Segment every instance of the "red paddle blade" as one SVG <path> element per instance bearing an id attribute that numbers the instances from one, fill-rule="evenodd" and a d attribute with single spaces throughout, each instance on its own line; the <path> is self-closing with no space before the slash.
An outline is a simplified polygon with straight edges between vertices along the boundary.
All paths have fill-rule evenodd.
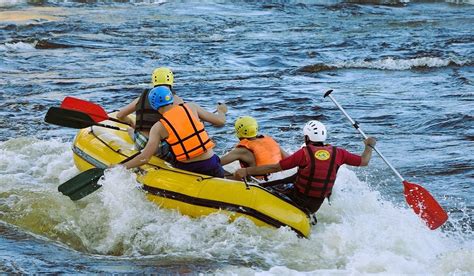
<path id="1" fill-rule="evenodd" d="M 417 184 L 411 183 L 407 181 L 403 181 L 404 187 L 404 192 L 406 200 L 408 204 L 414 211 L 417 214 L 425 221 L 430 229 L 433 230 L 439 227 L 444 224 L 448 220 L 448 216 L 446 212 L 427 190 L 421 186 Z"/>
<path id="2" fill-rule="evenodd" d="M 96 104 L 80 99 L 68 96 L 62 102 L 60 107 L 66 109 L 80 111 L 89 115 L 90 115 L 93 120 L 97 123 L 108 119 L 108 116 L 105 110 L 100 106 Z"/>

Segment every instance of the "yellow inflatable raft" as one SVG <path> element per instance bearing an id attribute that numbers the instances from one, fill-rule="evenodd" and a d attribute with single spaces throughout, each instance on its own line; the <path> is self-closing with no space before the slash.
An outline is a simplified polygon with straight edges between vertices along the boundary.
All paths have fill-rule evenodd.
<path id="1" fill-rule="evenodd" d="M 170 165 L 157 157 L 153 157 L 148 164 L 140 167 L 137 173 L 137 181 L 143 184 L 142 188 L 147 194 L 147 198 L 161 207 L 179 210 L 180 213 L 194 217 L 198 217 L 218 211 L 226 212 L 231 220 L 243 216 L 253 221 L 256 225 L 263 226 L 281 227 L 286 226 L 295 231 L 299 236 L 308 237 L 310 233 L 310 220 L 306 213 L 292 205 L 284 199 L 259 186 L 251 184 L 247 187 L 243 182 L 206 176 L 174 168 Z M 136 153 L 133 143 L 127 132 L 96 126 L 80 130 L 75 138 L 73 146 L 74 161 L 79 171 L 84 171 L 94 167 L 104 168 L 111 164 L 119 163 L 128 157 Z M 103 121 L 104 124 L 124 128 L 127 126 L 111 121 Z"/>

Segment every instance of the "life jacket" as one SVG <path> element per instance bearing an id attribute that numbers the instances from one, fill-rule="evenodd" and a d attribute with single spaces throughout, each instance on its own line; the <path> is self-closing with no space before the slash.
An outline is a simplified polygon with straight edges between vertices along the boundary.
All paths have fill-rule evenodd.
<path id="1" fill-rule="evenodd" d="M 151 89 L 145 89 L 142 93 L 137 103 L 135 108 L 136 116 L 135 131 L 150 131 L 153 125 L 161 119 L 162 115 L 158 111 L 153 109 L 150 104 L 148 98 L 148 94 Z"/>
<path id="2" fill-rule="evenodd" d="M 281 159 L 281 153 L 280 148 L 278 144 L 275 140 L 268 136 L 261 135 L 256 137 L 256 139 L 243 139 L 238 143 L 237 147 L 242 147 L 247 149 L 253 153 L 256 162 L 256 166 L 260 166 L 265 165 L 274 164 L 278 163 Z"/>
<path id="3" fill-rule="evenodd" d="M 173 153 L 178 161 L 188 160 L 198 156 L 213 148 L 215 145 L 208 135 L 204 128 L 204 124 L 195 116 L 186 104 L 180 104 L 165 112 L 162 116 L 161 122 L 167 131 L 169 136 L 165 139 L 169 144 Z"/>
<path id="4" fill-rule="evenodd" d="M 335 164 L 336 158 L 337 148 L 329 145 L 325 146 L 321 146 L 307 145 L 304 149 L 306 160 L 309 160 L 306 166 L 298 169 L 295 185 L 299 192 L 307 196 L 315 198 L 324 198 L 330 196 L 334 185 L 338 168 L 337 164 Z"/>

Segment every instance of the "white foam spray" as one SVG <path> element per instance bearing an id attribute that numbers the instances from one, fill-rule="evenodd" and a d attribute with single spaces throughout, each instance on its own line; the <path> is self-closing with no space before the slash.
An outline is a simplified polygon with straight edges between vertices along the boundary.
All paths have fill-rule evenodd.
<path id="1" fill-rule="evenodd" d="M 17 43 L 7 43 L 0 45 L 0 52 L 22 52 L 35 50 L 35 45 L 31 43 L 19 42 L 15 42 Z"/>
<path id="2" fill-rule="evenodd" d="M 394 274 L 465 274 L 474 273 L 474 245 L 470 234 L 455 230 L 450 232 L 439 230 L 431 231 L 424 224 L 405 204 L 396 204 L 384 198 L 382 192 L 372 190 L 368 184 L 359 180 L 354 172 L 344 167 L 340 169 L 330 207 L 326 202 L 318 213 L 318 223 L 313 229 L 310 239 L 299 239 L 294 232 L 287 228 L 276 229 L 256 226 L 249 220 L 242 218 L 230 223 L 226 215 L 219 213 L 196 219 L 181 215 L 178 211 L 162 209 L 147 200 L 131 172 L 119 167 L 108 170 L 99 182 L 104 187 L 76 203 L 55 190 L 57 186 L 77 173 L 71 161 L 70 145 L 57 140 L 45 141 L 23 138 L 0 143 L 2 173 L 0 177 L 0 215 L 2 220 L 84 252 L 127 257 L 140 256 L 167 258 L 172 262 L 179 260 L 217 260 L 224 265 L 217 273 L 256 274 L 265 275 L 306 273 L 311 274 L 362 274 L 371 273 Z M 237 260 L 244 265 L 236 265 L 233 260 Z"/>
<path id="3" fill-rule="evenodd" d="M 0 8 L 6 8 L 13 7 L 18 5 L 22 5 L 27 3 L 27 0 L 1 0 L 0 3 Z"/>
<path id="4" fill-rule="evenodd" d="M 424 67 L 431 68 L 444 67 L 452 64 L 460 66 L 474 62 L 471 60 L 467 60 L 456 57 L 449 58 L 427 57 L 421 57 L 409 59 L 398 59 L 389 57 L 383 59 L 368 61 L 363 60 L 343 61 L 338 62 L 334 66 L 337 68 L 364 68 L 371 69 L 394 70 L 408 70 L 413 68 L 417 68 Z"/>

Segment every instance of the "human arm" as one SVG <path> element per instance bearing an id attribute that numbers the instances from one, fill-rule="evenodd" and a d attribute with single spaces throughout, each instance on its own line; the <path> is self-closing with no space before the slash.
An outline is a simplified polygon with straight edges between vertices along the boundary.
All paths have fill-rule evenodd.
<path id="1" fill-rule="evenodd" d="M 163 125 L 159 121 L 153 125 L 150 131 L 149 135 L 149 139 L 141 153 L 131 160 L 123 164 L 127 169 L 134 168 L 146 164 L 157 151 L 162 139 L 166 138 L 169 135 Z"/>
<path id="2" fill-rule="evenodd" d="M 116 115 L 116 118 L 121 121 L 130 124 L 134 129 L 135 125 L 135 121 L 133 120 L 129 117 L 127 116 L 129 115 L 135 111 L 136 104 L 138 103 L 139 99 L 140 98 L 137 98 L 131 102 L 121 109 L 120 109 Z"/>
<path id="3" fill-rule="evenodd" d="M 223 103 L 217 105 L 217 113 L 212 113 L 206 110 L 197 104 L 190 102 L 192 103 L 188 103 L 188 104 L 197 114 L 199 118 L 203 121 L 209 122 L 210 123 L 216 126 L 222 126 L 225 124 L 226 120 L 227 106 Z"/>
<path id="4" fill-rule="evenodd" d="M 282 171 L 281 167 L 279 163 L 275 163 L 277 164 L 273 164 L 261 166 L 242 168 L 237 170 L 233 175 L 239 179 L 246 177 L 248 175 L 266 175 L 275 172 Z"/>
<path id="5" fill-rule="evenodd" d="M 372 137 L 368 137 L 368 138 L 364 140 L 365 148 L 361 156 L 361 162 L 360 166 L 366 166 L 368 165 L 372 155 L 373 147 L 375 146 L 376 142 L 376 140 Z"/>
<path id="6" fill-rule="evenodd" d="M 281 160 L 279 163 L 255 167 L 250 167 L 237 170 L 234 174 L 236 177 L 240 178 L 244 177 L 248 175 L 265 175 L 270 173 L 277 172 L 283 170 L 287 170 L 295 167 L 299 167 L 304 166 L 306 161 L 304 151 L 304 149 L 301 149 L 289 156 Z"/>
<path id="7" fill-rule="evenodd" d="M 290 156 L 287 152 L 280 147 L 280 151 L 282 159 L 286 158 Z"/>
<path id="8" fill-rule="evenodd" d="M 254 155 L 248 149 L 241 147 L 237 147 L 219 159 L 221 159 L 221 165 L 225 165 L 233 162 L 237 160 L 241 161 L 245 163 L 249 166 L 255 166 L 255 163 L 256 164 Z"/>

